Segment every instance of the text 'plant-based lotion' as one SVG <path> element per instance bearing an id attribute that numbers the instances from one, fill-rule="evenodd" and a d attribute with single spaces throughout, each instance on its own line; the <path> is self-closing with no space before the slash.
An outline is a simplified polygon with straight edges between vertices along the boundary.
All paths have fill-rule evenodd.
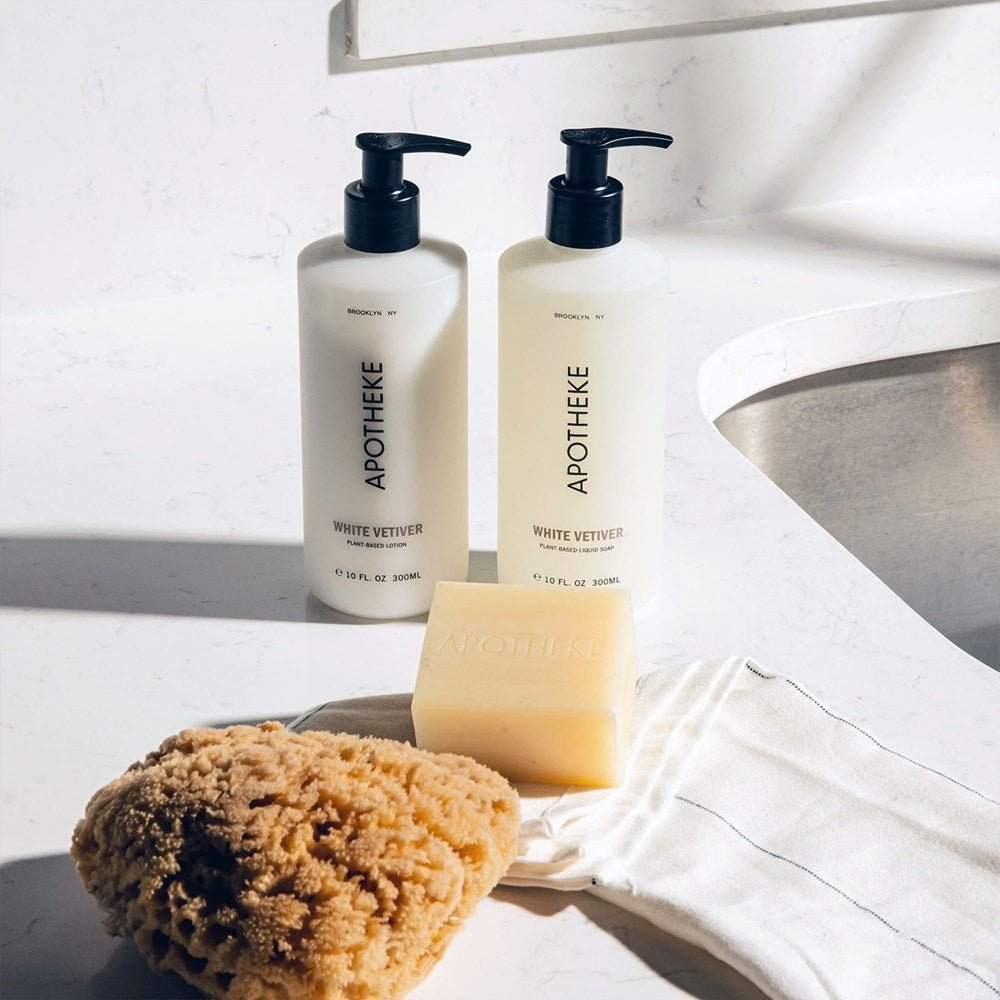
<path id="1" fill-rule="evenodd" d="M 345 188 L 345 233 L 317 241 L 304 249 L 298 259 L 303 454 L 305 571 L 309 588 L 321 601 L 351 615 L 379 618 L 403 617 L 427 612 L 437 580 L 465 581 L 468 570 L 467 346 L 467 258 L 462 248 L 447 241 L 419 237 L 419 188 L 403 177 L 403 154 L 419 151 L 466 155 L 468 143 L 410 133 L 363 133 L 355 140 L 362 153 L 362 178 Z"/>
<path id="2" fill-rule="evenodd" d="M 665 148 L 673 142 L 670 136 L 628 129 L 565 129 L 560 136 L 567 147 L 566 172 L 549 181 L 546 237 L 515 244 L 502 255 L 499 266 L 499 498 L 498 566 L 500 583 L 582 588 L 610 586 L 631 589 L 634 608 L 647 602 L 657 591 L 662 542 L 667 268 L 661 255 L 641 241 L 622 237 L 622 184 L 607 173 L 608 149 L 642 144 Z"/>

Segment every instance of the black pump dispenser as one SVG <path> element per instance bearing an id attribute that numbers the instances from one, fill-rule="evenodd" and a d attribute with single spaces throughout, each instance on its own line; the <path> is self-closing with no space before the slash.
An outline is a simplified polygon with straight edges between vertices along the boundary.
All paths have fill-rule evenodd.
<path id="1" fill-rule="evenodd" d="M 356 146 L 362 150 L 362 178 L 345 187 L 344 241 L 350 248 L 371 253 L 392 253 L 411 249 L 419 244 L 419 188 L 403 177 L 403 154 L 415 152 L 438 152 L 464 156 L 472 149 L 468 143 L 439 137 L 408 133 L 362 133 L 356 136 Z"/>
<path id="2" fill-rule="evenodd" d="M 567 148 L 566 173 L 549 180 L 546 234 L 548 241 L 570 248 L 591 249 L 612 246 L 622 240 L 622 183 L 607 174 L 608 150 L 615 147 L 644 145 L 666 148 L 673 143 L 672 137 L 660 133 L 618 128 L 563 129 L 559 136 Z"/>

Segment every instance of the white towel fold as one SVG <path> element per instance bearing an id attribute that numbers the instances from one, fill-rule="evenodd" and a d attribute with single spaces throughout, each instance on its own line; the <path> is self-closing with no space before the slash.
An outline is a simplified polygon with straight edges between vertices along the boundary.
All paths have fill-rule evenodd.
<path id="1" fill-rule="evenodd" d="M 994 998 L 1000 996 L 1000 803 L 884 746 L 851 722 L 835 715 L 796 683 L 769 674 L 745 657 L 650 673 L 639 679 L 636 695 L 636 732 L 623 786 L 607 790 L 524 789 L 521 850 L 506 883 L 591 891 L 728 962 L 771 996 L 796 1000 L 834 997 L 856 1000 L 883 998 Z M 406 695 L 325 705 L 292 724 L 292 728 L 326 729 L 412 740 Z"/>

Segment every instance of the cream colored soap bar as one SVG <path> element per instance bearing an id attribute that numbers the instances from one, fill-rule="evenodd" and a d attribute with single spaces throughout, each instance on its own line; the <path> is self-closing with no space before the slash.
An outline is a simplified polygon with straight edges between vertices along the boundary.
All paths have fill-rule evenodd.
<path id="1" fill-rule="evenodd" d="M 629 596 L 627 590 L 603 589 L 577 591 L 496 585 L 438 582 L 427 628 L 412 707 L 417 744 L 422 749 L 468 755 L 514 781 L 605 786 L 620 783 L 629 740 L 635 679 L 635 643 Z"/>

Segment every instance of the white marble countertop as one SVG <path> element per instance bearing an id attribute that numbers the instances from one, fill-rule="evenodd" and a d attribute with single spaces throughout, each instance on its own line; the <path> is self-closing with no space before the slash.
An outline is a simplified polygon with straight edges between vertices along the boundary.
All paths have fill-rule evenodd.
<path id="1" fill-rule="evenodd" d="M 411 689 L 423 630 L 420 622 L 364 623 L 347 620 L 307 597 L 301 578 L 297 358 L 292 274 L 279 286 L 190 294 L 88 311 L 9 318 L 3 330 L 3 480 L 5 552 L 3 605 L 2 748 L 3 963 L 5 995 L 29 997 L 160 997 L 193 995 L 178 981 L 149 974 L 131 944 L 108 938 L 66 855 L 70 833 L 90 794 L 171 733 L 189 725 L 289 717 L 322 700 Z M 905 319 L 908 301 L 996 285 L 997 190 L 969 186 L 684 227 L 650 236 L 673 259 L 664 595 L 637 620 L 642 670 L 738 651 L 752 654 L 771 669 L 794 677 L 888 744 L 988 793 L 1000 791 L 1000 677 L 941 637 L 720 437 L 705 414 L 772 383 L 826 367 L 953 346 L 954 332 Z M 482 905 L 414 999 L 629 998 L 750 996 L 753 989 L 708 957 L 585 894 L 500 889 Z M 487 580 L 495 567 L 495 257 L 472 260 L 471 442 L 473 576 Z M 793 319 L 877 302 L 892 324 L 848 323 L 849 337 Z"/>

